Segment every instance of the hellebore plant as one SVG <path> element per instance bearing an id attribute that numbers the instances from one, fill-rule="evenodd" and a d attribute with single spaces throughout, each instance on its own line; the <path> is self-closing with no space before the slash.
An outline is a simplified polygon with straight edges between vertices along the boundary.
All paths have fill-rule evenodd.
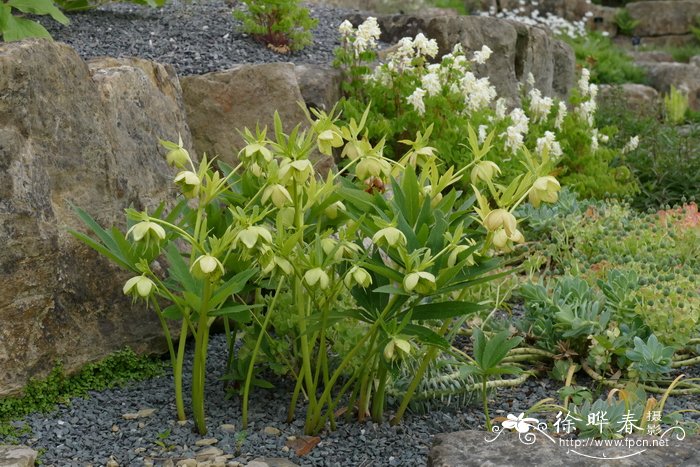
<path id="1" fill-rule="evenodd" d="M 166 157 L 168 163 L 180 169 L 174 180 L 185 199 L 176 205 L 166 217 L 162 205 L 151 215 L 131 209 L 126 211 L 130 226 L 125 236 L 119 229 L 104 230 L 84 211 L 77 209 L 78 216 L 97 237 L 97 241 L 81 232 L 71 231 L 74 236 L 124 268 L 137 274 L 123 286 L 124 293 L 143 300 L 155 310 L 161 322 L 168 346 L 174 374 L 176 403 L 178 419 L 186 420 L 183 396 L 183 368 L 187 336 L 191 333 L 195 341 L 192 381 L 192 411 L 197 429 L 201 434 L 206 433 L 204 401 L 205 375 L 209 330 L 215 319 L 222 316 L 228 329 L 229 321 L 244 322 L 250 319 L 250 307 L 237 298 L 257 271 L 236 260 L 236 240 L 240 234 L 232 224 L 217 236 L 211 225 L 212 214 L 220 210 L 223 192 L 227 191 L 229 180 L 212 171 L 206 157 L 196 168 L 181 143 L 161 142 L 169 151 Z M 176 351 L 167 319 L 181 321 L 178 345 Z M 156 265 L 163 260 L 169 265 L 165 277 L 160 274 Z M 169 304 L 165 309 L 161 309 L 161 301 Z"/>
<path id="2" fill-rule="evenodd" d="M 146 300 L 161 318 L 173 361 L 178 417 L 185 418 L 182 397 L 182 363 L 188 331 L 195 338 L 192 407 L 198 431 L 205 432 L 203 391 L 209 326 L 221 315 L 229 335 L 229 365 L 241 382 L 243 426 L 248 423 L 248 400 L 252 386 L 264 386 L 254 373 L 262 351 L 296 379 L 288 414 L 292 421 L 300 395 L 306 402 L 305 433 L 313 434 L 332 424 L 340 401 L 348 400 L 348 414 L 357 407 L 357 417 L 383 420 L 387 386 L 410 355 L 421 361 L 392 422 L 399 423 L 425 372 L 441 351 L 449 349 L 448 335 L 488 304 L 465 301 L 470 288 L 510 273 L 496 269 L 504 265 L 498 251 L 506 252 L 524 240 L 512 211 L 527 197 L 547 202 L 557 199 L 558 182 L 546 174 L 550 165 L 546 149 L 541 160 L 526 153 L 526 171 L 505 187 L 495 182 L 498 166 L 482 163 L 494 135 L 480 142 L 471 128 L 468 141 L 475 159 L 459 171 L 441 167 L 429 139 L 432 128 L 403 143 L 410 149 L 396 163 L 383 156 L 384 140 L 371 144 L 365 127 L 370 108 L 360 118 L 340 127 L 334 111 L 309 113 L 310 129 L 302 131 L 299 125 L 287 134 L 278 115 L 274 118 L 274 138 L 267 138 L 267 129 L 241 132 L 246 144 L 237 155 L 241 163 L 233 168 L 220 161 L 218 171 L 205 159 L 196 167 L 180 143 L 161 142 L 169 151 L 165 159 L 180 170 L 173 179 L 185 198 L 165 217 L 162 206 L 151 215 L 128 210 L 129 228 L 126 236 L 117 229 L 105 232 L 83 210 L 78 213 L 99 240 L 74 231 L 74 235 L 136 275 L 124 287 L 124 292 Z M 320 177 L 309 157 L 316 150 L 329 157 L 336 150 L 347 162 L 341 170 Z M 267 330 L 281 318 L 293 336 L 291 350 L 281 351 Z M 361 331 L 339 354 L 333 352 L 339 322 Z M 250 353 L 243 359 L 233 346 L 238 330 L 247 333 Z M 180 343 L 176 352 L 165 319 L 181 319 Z M 473 196 L 466 197 L 459 188 L 465 173 L 475 167 Z M 254 289 L 255 305 L 246 305 L 238 294 Z M 154 271 L 156 261 L 168 262 L 166 278 Z M 171 304 L 161 310 L 159 299 Z M 482 196 L 484 182 L 489 190 Z"/>

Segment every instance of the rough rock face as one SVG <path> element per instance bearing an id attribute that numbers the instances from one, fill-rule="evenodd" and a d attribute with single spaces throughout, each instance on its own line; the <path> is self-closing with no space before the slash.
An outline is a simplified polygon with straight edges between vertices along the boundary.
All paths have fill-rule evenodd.
<path id="1" fill-rule="evenodd" d="M 695 17 L 700 14 L 700 1 L 696 0 L 669 0 L 665 1 L 641 1 L 626 4 L 626 8 L 633 19 L 639 21 L 633 32 L 639 36 L 652 36 L 681 35 L 688 34 L 694 24 Z"/>
<path id="2" fill-rule="evenodd" d="M 287 132 L 298 124 L 306 125 L 308 120 L 301 106 L 307 98 L 317 107 L 326 106 L 328 110 L 335 102 L 330 102 L 339 94 L 339 79 L 319 76 L 303 69 L 296 69 L 292 63 L 271 63 L 256 65 L 239 65 L 229 70 L 197 76 L 188 76 L 181 79 L 184 98 L 195 148 L 198 153 L 217 157 L 230 164 L 235 164 L 239 150 L 243 147 L 244 141 L 238 131 L 248 127 L 253 133 L 257 125 L 270 128 L 268 135 L 272 137 L 273 117 L 276 110 L 279 114 Z M 332 158 L 321 159 L 320 153 L 311 158 L 320 163 L 317 169 L 324 173 L 332 163 Z M 334 81 L 338 88 L 334 89 Z M 303 80 L 301 85 L 298 77 Z"/>
<path id="3" fill-rule="evenodd" d="M 545 467 L 559 467 L 563 465 L 574 467 L 585 467 L 593 465 L 618 466 L 652 465 L 657 466 L 682 466 L 700 465 L 700 437 L 696 436 L 678 440 L 672 432 L 664 438 L 669 443 L 664 446 L 652 446 L 652 441 L 647 439 L 648 446 L 642 448 L 628 447 L 624 444 L 616 447 L 580 446 L 582 447 L 567 446 L 555 438 L 551 441 L 541 434 L 534 430 L 522 435 L 520 440 L 517 432 L 506 431 L 490 443 L 485 440 L 493 440 L 497 434 L 480 431 L 463 431 L 436 435 L 428 459 L 427 467 L 477 467 L 481 466 L 508 467 L 527 465 L 535 465 Z M 599 460 L 604 456 L 608 459 L 604 462 L 592 461 L 590 456 L 596 456 Z M 533 443 L 525 444 L 522 440 L 528 441 Z M 637 456 L 632 454 L 641 451 Z"/>
<path id="4" fill-rule="evenodd" d="M 545 95 L 565 96 L 573 85 L 575 65 L 574 54 L 569 46 L 553 38 L 545 29 L 526 26 L 520 23 L 487 17 L 473 16 L 438 17 L 403 15 L 378 16 L 383 41 L 395 41 L 404 36 L 415 36 L 419 31 L 438 42 L 440 56 L 449 52 L 455 44 L 461 43 L 466 51 L 479 50 L 485 44 L 494 51 L 491 57 L 484 65 L 479 65 L 474 68 L 479 76 L 489 76 L 500 96 L 508 98 L 515 102 L 519 100 L 518 83 L 524 83 L 531 72 L 534 76 L 536 85 Z M 349 19 L 355 24 L 359 24 L 365 18 L 359 15 Z"/>
<path id="5" fill-rule="evenodd" d="M 679 63 L 667 63 L 641 62 L 637 64 L 646 71 L 649 84 L 658 91 L 662 93 L 668 93 L 671 85 L 687 93 L 690 108 L 694 110 L 700 110 L 700 73 L 698 67 L 691 64 Z"/>
<path id="6" fill-rule="evenodd" d="M 178 80 L 172 68 L 141 60 L 105 60 L 86 64 L 68 45 L 46 41 L 30 41 L 0 44 L 0 192 L 0 280 L 1 285 L 0 304 L 0 396 L 18 391 L 31 376 L 44 376 L 59 358 L 68 372 L 128 345 L 141 353 L 165 348 L 156 316 L 123 296 L 121 289 L 127 274 L 118 272 L 107 261 L 69 236 L 67 229 L 84 230 L 68 203 L 84 208 L 103 225 L 124 225 L 124 209 L 131 205 L 138 209 L 150 208 L 173 197 L 172 173 L 159 152 L 158 138 L 176 139 L 179 132 L 187 144 L 189 136 Z"/>
<path id="7" fill-rule="evenodd" d="M 25 446 L 18 446 L 0 445 L 0 466 L 5 467 L 33 467 L 38 456 L 37 452 L 30 448 Z"/>
<path id="8" fill-rule="evenodd" d="M 654 88 L 642 84 L 627 83 L 614 86 L 608 85 L 600 85 L 600 100 L 604 101 L 609 98 L 619 97 L 619 102 L 623 103 L 631 110 L 643 115 L 654 115 L 658 114 L 660 101 L 659 94 Z"/>

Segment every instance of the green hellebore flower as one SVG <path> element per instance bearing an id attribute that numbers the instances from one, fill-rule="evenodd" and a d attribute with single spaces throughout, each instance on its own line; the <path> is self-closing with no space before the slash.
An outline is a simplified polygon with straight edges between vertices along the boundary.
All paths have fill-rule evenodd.
<path id="1" fill-rule="evenodd" d="M 179 168 L 186 168 L 187 164 L 191 162 L 190 156 L 187 150 L 182 147 L 179 147 L 170 151 L 166 154 L 166 160 L 168 165 Z"/>
<path id="2" fill-rule="evenodd" d="M 405 235 L 398 229 L 394 227 L 387 227 L 376 232 L 372 239 L 372 242 L 377 245 L 382 246 L 385 244 L 391 247 L 401 246 L 405 246 L 407 242 Z"/>
<path id="3" fill-rule="evenodd" d="M 282 164 L 279 171 L 279 176 L 283 183 L 287 183 L 292 177 L 298 184 L 303 184 L 312 176 L 314 171 L 312 163 L 307 159 L 302 159 L 293 161 L 285 160 Z"/>
<path id="4" fill-rule="evenodd" d="M 320 268 L 314 268 L 309 270 L 305 273 L 304 278 L 305 282 L 311 287 L 315 286 L 317 283 L 322 290 L 327 289 L 330 283 L 330 279 L 327 273 Z"/>
<path id="5" fill-rule="evenodd" d="M 242 155 L 246 158 L 252 158 L 256 153 L 261 155 L 263 159 L 267 162 L 271 161 L 273 156 L 272 152 L 261 143 L 253 143 L 246 146 L 242 151 Z"/>
<path id="6" fill-rule="evenodd" d="M 498 231 L 500 228 L 504 228 L 508 236 L 511 236 L 517 228 L 517 222 L 513 214 L 504 209 L 495 209 L 488 214 L 484 220 L 483 224 L 489 231 L 494 232 Z"/>
<path id="7" fill-rule="evenodd" d="M 268 199 L 271 199 L 273 203 L 277 208 L 281 208 L 288 203 L 292 203 L 292 198 L 288 191 L 283 185 L 279 184 L 274 184 L 267 187 L 264 191 L 261 199 L 262 203 L 266 203 Z"/>
<path id="8" fill-rule="evenodd" d="M 355 168 L 355 173 L 358 179 L 365 180 L 371 177 L 379 177 L 389 174 L 391 170 L 391 166 L 386 160 L 372 156 L 368 156 L 362 158 Z"/>
<path id="9" fill-rule="evenodd" d="M 329 219 L 333 220 L 337 218 L 339 211 L 344 212 L 346 211 L 346 206 L 340 201 L 338 201 L 325 208 L 324 213 Z"/>
<path id="10" fill-rule="evenodd" d="M 355 284 L 359 285 L 363 288 L 367 288 L 373 281 L 371 275 L 364 268 L 353 266 L 346 274 L 344 278 L 344 283 L 348 289 L 351 289 Z"/>
<path id="11" fill-rule="evenodd" d="M 130 278 L 125 284 L 123 288 L 123 293 L 126 295 L 131 295 L 135 297 L 140 297 L 145 298 L 149 297 L 155 288 L 155 285 L 152 280 L 145 276 L 141 275 Z"/>
<path id="12" fill-rule="evenodd" d="M 539 207 L 542 201 L 549 203 L 555 203 L 558 199 L 558 193 L 561 189 L 560 183 L 552 176 L 545 176 L 537 179 L 534 183 L 529 193 L 529 200 L 534 207 Z"/>
<path id="13" fill-rule="evenodd" d="M 252 249 L 257 244 L 259 239 L 262 238 L 262 243 L 266 243 L 268 244 L 272 243 L 272 237 L 270 231 L 264 227 L 254 225 L 240 231 L 236 236 L 233 243 L 235 248 L 240 240 L 248 249 Z"/>
<path id="14" fill-rule="evenodd" d="M 127 237 L 130 233 L 134 240 L 138 242 L 145 240 L 147 243 L 152 240 L 159 241 L 165 239 L 166 235 L 164 228 L 155 222 L 149 221 L 141 221 L 130 228 L 127 232 Z"/>
<path id="15" fill-rule="evenodd" d="M 392 361 L 396 355 L 395 350 L 397 347 L 399 350 L 409 356 L 411 351 L 411 346 L 409 342 L 403 339 L 397 338 L 392 338 L 387 344 L 384 349 L 383 354 L 386 360 Z"/>
<path id="16" fill-rule="evenodd" d="M 202 279 L 207 278 L 211 281 L 214 281 L 220 277 L 225 272 L 223 266 L 217 257 L 206 254 L 198 257 L 192 265 L 190 269 L 191 273 L 197 278 Z"/>
<path id="17" fill-rule="evenodd" d="M 494 176 L 501 173 L 499 166 L 495 163 L 491 161 L 481 161 L 472 168 L 471 175 L 471 180 L 472 184 L 476 185 L 479 180 L 486 182 L 490 182 Z"/>
<path id="18" fill-rule="evenodd" d="M 420 294 L 426 295 L 432 292 L 436 289 L 436 280 L 434 275 L 426 271 L 418 271 L 406 275 L 403 281 L 404 290 L 410 293 L 414 291 Z"/>
<path id="19" fill-rule="evenodd" d="M 201 182 L 197 174 L 191 171 L 182 171 L 177 174 L 174 180 L 175 184 L 179 186 L 184 196 L 188 198 L 192 198 L 196 197 L 199 193 Z"/>
<path id="20" fill-rule="evenodd" d="M 507 252 L 512 251 L 512 243 L 524 243 L 525 240 L 523 234 L 517 229 L 510 235 L 507 234 L 506 230 L 502 228 L 495 232 L 493 238 L 493 243 L 496 248 L 502 251 Z"/>
<path id="21" fill-rule="evenodd" d="M 323 154 L 328 155 L 332 155 L 332 149 L 339 147 L 343 145 L 343 141 L 342 137 L 338 132 L 331 129 L 323 131 L 318 135 L 318 145 L 319 151 Z"/>
<path id="22" fill-rule="evenodd" d="M 273 256 L 270 262 L 266 265 L 262 271 L 262 274 L 265 275 L 270 273 L 277 269 L 281 270 L 285 275 L 291 275 L 293 271 L 293 267 L 290 261 L 278 256 Z"/>
<path id="23" fill-rule="evenodd" d="M 456 245 L 452 250 L 449 255 L 447 263 L 448 267 L 453 267 L 458 262 L 459 256 L 463 251 L 469 250 L 470 246 L 464 245 Z M 473 265 L 474 261 L 472 255 L 467 262 L 469 265 Z"/>

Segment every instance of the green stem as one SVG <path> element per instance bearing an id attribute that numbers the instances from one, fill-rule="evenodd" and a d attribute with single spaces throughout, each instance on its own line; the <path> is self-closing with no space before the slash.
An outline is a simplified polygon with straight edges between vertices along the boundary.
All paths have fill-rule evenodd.
<path id="1" fill-rule="evenodd" d="M 321 396 L 318 400 L 317 405 L 311 418 L 307 418 L 307 425 L 305 431 L 313 433 L 322 428 L 319 424 L 321 417 L 321 411 L 325 402 L 329 399 L 331 391 L 335 383 L 342 373 L 345 368 L 352 360 L 362 347 L 367 340 L 376 332 L 385 317 L 391 310 L 398 299 L 398 295 L 392 295 L 384 309 L 378 318 L 370 327 L 368 331 L 357 343 L 345 357 L 340 364 L 331 377 L 329 382 Z"/>
<path id="2" fill-rule="evenodd" d="M 211 284 L 209 280 L 205 278 L 201 306 L 199 313 L 199 318 L 195 340 L 195 347 L 192 380 L 192 407 L 195 425 L 199 434 L 203 436 L 207 432 L 205 420 L 204 395 L 207 350 L 209 333 L 209 326 L 208 309 L 211 292 Z"/>
<path id="3" fill-rule="evenodd" d="M 188 330 L 188 326 L 187 321 L 183 320 L 181 326 L 178 345 L 178 349 L 176 361 L 173 372 L 174 376 L 175 394 L 178 420 L 182 421 L 186 420 L 186 417 L 184 408 L 183 385 L 183 368 Z"/>
<path id="4" fill-rule="evenodd" d="M 488 402 L 487 392 L 488 388 L 487 383 L 488 383 L 488 379 L 486 375 L 483 375 L 482 386 L 481 390 L 482 394 L 482 398 L 484 414 L 485 416 L 486 430 L 490 432 L 492 428 L 491 420 L 489 415 Z"/>
<path id="5" fill-rule="evenodd" d="M 401 420 L 412 398 L 431 362 L 436 358 L 439 348 L 435 347 L 429 348 L 409 386 L 395 415 L 391 421 L 391 425 L 397 425 Z M 441 336 L 445 334 L 449 328 L 451 322 L 448 318 L 443 324 L 438 333 Z"/>
<path id="6" fill-rule="evenodd" d="M 246 377 L 243 394 L 242 411 L 242 423 L 243 429 L 247 429 L 248 425 L 248 412 L 249 392 L 251 383 L 253 376 L 254 368 L 258 353 L 266 330 L 274 310 L 277 299 L 284 284 L 284 278 L 283 276 L 279 283 L 277 291 L 268 309 L 254 348 L 252 354 Z"/>
<path id="7" fill-rule="evenodd" d="M 383 417 L 386 387 L 388 376 L 388 370 L 386 364 L 380 360 L 378 361 L 379 367 L 378 376 L 379 384 L 374 396 L 372 403 L 372 417 L 374 422 L 379 423 L 383 422 Z"/>

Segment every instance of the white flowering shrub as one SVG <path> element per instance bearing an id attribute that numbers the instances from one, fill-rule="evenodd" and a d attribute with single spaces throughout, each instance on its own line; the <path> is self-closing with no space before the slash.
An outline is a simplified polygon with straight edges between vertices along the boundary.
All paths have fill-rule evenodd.
<path id="1" fill-rule="evenodd" d="M 612 129 L 596 129 L 595 117 L 598 86 L 591 83 L 589 70 L 583 69 L 577 88 L 568 102 L 560 101 L 544 95 L 534 87 L 534 79 L 531 75 L 523 89 L 522 107 L 510 108 L 505 99 L 499 97 L 488 77 L 477 77 L 471 70 L 473 64 L 484 64 L 493 52 L 486 45 L 474 52 L 465 52 L 458 43 L 452 51 L 437 61 L 438 49 L 435 41 L 419 34 L 414 38 L 402 38 L 383 63 L 370 70 L 367 61 L 376 58 L 371 41 L 365 37 L 369 28 L 378 36 L 375 18 L 370 18 L 356 30 L 348 23 L 341 26 L 342 46 L 337 52 L 336 64 L 347 71 L 346 96 L 342 104 L 345 117 L 358 119 L 370 101 L 372 105 L 367 127 L 371 137 L 396 142 L 385 149 L 392 158 L 405 151 L 406 135 L 431 130 L 431 140 L 440 158 L 449 166 L 472 167 L 483 161 L 491 161 L 504 182 L 510 182 L 522 172 L 523 164 L 530 169 L 545 162 L 544 172 L 558 174 L 561 181 L 586 196 L 603 196 L 607 194 L 627 194 L 636 190 L 631 175 L 625 167 L 612 167 L 619 152 L 605 146 Z M 479 144 L 487 148 L 480 155 L 467 142 L 469 126 L 474 129 Z M 357 43 L 363 45 L 357 53 Z"/>

